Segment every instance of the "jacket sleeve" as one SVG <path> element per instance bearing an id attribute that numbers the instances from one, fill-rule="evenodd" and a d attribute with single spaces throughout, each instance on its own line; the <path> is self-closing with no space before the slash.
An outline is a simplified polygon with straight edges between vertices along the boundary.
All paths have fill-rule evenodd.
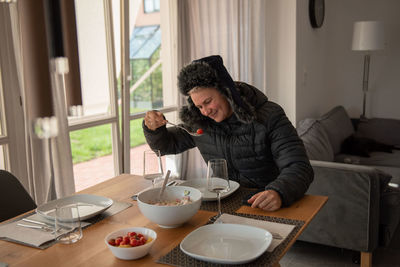
<path id="1" fill-rule="evenodd" d="M 296 130 L 291 123 L 280 106 L 274 103 L 270 102 L 273 106 L 269 105 L 268 112 L 271 114 L 268 119 L 267 126 L 268 137 L 271 144 L 271 151 L 275 162 L 278 168 L 280 173 L 276 179 L 266 186 L 266 189 L 271 189 L 277 191 L 282 197 L 283 206 L 291 205 L 293 202 L 301 198 L 306 192 L 314 177 L 314 173 L 306 153 L 303 142 L 298 135 Z"/>
<path id="2" fill-rule="evenodd" d="M 161 151 L 161 155 L 176 154 L 183 152 L 196 146 L 191 136 L 184 131 L 175 127 L 169 127 L 163 126 L 159 128 L 154 131 L 150 130 L 145 124 L 143 119 L 142 125 L 143 131 L 147 142 L 151 149 L 157 149 Z"/>

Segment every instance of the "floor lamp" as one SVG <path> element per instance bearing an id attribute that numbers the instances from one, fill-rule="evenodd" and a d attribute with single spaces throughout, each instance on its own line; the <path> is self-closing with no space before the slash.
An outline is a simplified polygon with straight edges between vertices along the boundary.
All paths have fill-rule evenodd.
<path id="1" fill-rule="evenodd" d="M 352 50 L 357 51 L 365 51 L 364 60 L 364 67 L 362 87 L 363 93 L 363 111 L 361 117 L 363 119 L 365 119 L 366 100 L 368 89 L 369 70 L 370 60 L 370 51 L 380 50 L 384 49 L 384 30 L 382 22 L 374 21 L 360 21 L 354 23 L 353 34 Z"/>

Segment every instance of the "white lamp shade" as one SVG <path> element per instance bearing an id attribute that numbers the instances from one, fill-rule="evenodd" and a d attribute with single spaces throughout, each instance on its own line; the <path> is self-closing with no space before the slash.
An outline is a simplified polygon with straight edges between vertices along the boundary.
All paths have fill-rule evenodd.
<path id="1" fill-rule="evenodd" d="M 369 51 L 376 50 L 380 50 L 384 49 L 385 44 L 384 31 L 383 23 L 378 21 L 360 21 L 360 22 L 354 22 L 353 35 L 352 50 Z"/>

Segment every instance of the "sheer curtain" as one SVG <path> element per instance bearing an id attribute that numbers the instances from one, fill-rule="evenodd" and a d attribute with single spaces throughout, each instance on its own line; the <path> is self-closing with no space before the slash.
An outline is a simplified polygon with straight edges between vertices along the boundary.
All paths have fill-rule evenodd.
<path id="1" fill-rule="evenodd" d="M 267 1 L 261 0 L 180 0 L 178 4 L 178 48 L 182 65 L 186 65 L 195 59 L 211 55 L 218 54 L 222 56 L 224 63 L 234 80 L 244 81 L 255 86 L 266 94 L 266 31 L 266 20 L 265 16 Z M 206 164 L 203 160 L 197 148 L 183 153 L 178 165 L 181 169 L 181 178 L 186 179 L 206 177 Z M 180 102 L 184 103 L 183 97 Z"/>
<path id="2" fill-rule="evenodd" d="M 14 15 L 18 17 L 14 22 L 19 35 L 20 61 L 19 75 L 22 81 L 22 102 L 26 121 L 25 128 L 26 140 L 28 147 L 26 154 L 29 163 L 28 169 L 29 189 L 30 193 L 38 205 L 54 199 L 69 195 L 75 192 L 67 117 L 66 98 L 64 88 L 66 83 L 71 85 L 75 82 L 69 81 L 68 70 L 68 62 L 64 56 L 57 51 L 57 47 L 50 40 L 49 31 L 53 30 L 46 15 L 47 5 L 51 2 L 41 1 L 19 0 L 17 4 L 18 14 Z M 18 61 L 19 55 L 14 59 Z"/>

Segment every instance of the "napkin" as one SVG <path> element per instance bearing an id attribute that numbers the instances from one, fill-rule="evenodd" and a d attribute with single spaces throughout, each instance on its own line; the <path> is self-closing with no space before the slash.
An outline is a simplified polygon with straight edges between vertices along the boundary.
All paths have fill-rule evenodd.
<path id="1" fill-rule="evenodd" d="M 21 219 L 4 225 L 0 225 L 0 239 L 4 239 L 10 241 L 34 247 L 39 248 L 45 244 L 49 242 L 54 240 L 54 234 L 45 231 L 40 229 L 36 229 L 23 227 L 16 225 L 19 223 L 31 225 L 37 225 L 37 224 L 26 222 Z M 38 214 L 34 214 L 25 218 L 46 223 L 52 225 L 55 223 Z M 81 222 L 81 228 L 91 224 L 86 222 Z"/>
<path id="2" fill-rule="evenodd" d="M 262 228 L 268 231 L 272 234 L 273 233 L 278 234 L 284 238 L 280 239 L 275 239 L 273 238 L 271 243 L 267 250 L 268 252 L 272 252 L 278 245 L 282 243 L 295 227 L 295 225 L 292 225 L 260 220 L 238 216 L 224 213 L 213 223 L 224 223 L 239 224 L 248 225 L 256 227 Z"/>

